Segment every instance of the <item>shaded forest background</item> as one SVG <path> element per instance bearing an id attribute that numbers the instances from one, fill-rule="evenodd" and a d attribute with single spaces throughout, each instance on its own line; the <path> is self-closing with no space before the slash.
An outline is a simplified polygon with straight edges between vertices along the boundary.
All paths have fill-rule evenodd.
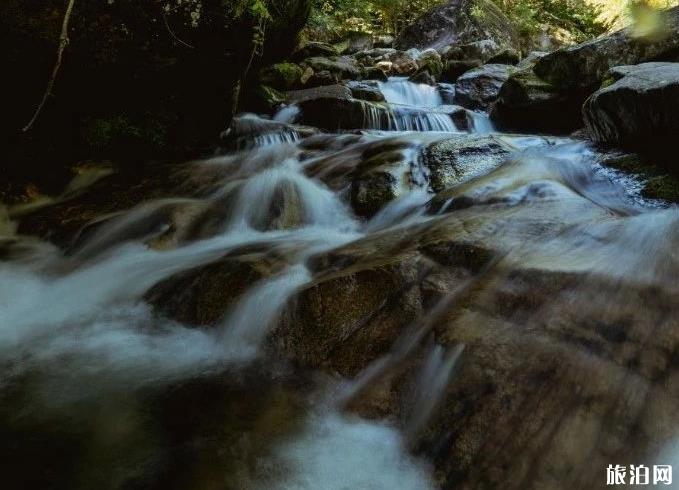
<path id="1" fill-rule="evenodd" d="M 286 58 L 302 41 L 315 40 L 337 42 L 353 32 L 394 35 L 443 0 L 162 0 L 143 2 L 136 0 L 76 0 L 67 28 L 68 38 L 63 61 L 43 110 L 28 131 L 23 130 L 34 115 L 53 71 L 67 8 L 67 0 L 5 0 L 0 7 L 0 27 L 6 38 L 3 50 L 3 65 L 12 67 L 6 79 L 5 112 L 0 128 L 6 148 L 1 171 L 6 177 L 0 188 L 5 199 L 24 195 L 27 182 L 49 191 L 62 185 L 71 176 L 74 161 L 109 159 L 124 165 L 140 165 L 151 159 L 184 159 L 209 153 L 235 113 L 250 108 L 257 89 L 254 79 L 261 68 Z M 678 4 L 679 0 L 645 0 L 630 2 L 615 0 L 472 0 L 494 2 L 515 25 L 526 51 L 532 49 L 538 36 L 547 35 L 564 44 L 583 41 L 603 33 L 649 11 L 648 7 L 665 7 Z"/>

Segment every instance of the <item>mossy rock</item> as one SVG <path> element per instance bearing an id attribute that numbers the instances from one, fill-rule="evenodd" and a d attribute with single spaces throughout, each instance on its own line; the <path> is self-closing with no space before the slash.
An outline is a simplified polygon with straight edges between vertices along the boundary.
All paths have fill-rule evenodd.
<path id="1" fill-rule="evenodd" d="M 679 176 L 667 173 L 659 166 L 650 162 L 636 154 L 625 154 L 623 155 L 617 155 L 604 160 L 603 164 L 626 173 L 634 174 L 644 181 L 641 195 L 646 198 L 663 200 L 676 203 L 679 203 Z"/>
<path id="2" fill-rule="evenodd" d="M 271 87 L 278 90 L 292 90 L 300 87 L 302 78 L 304 74 L 304 70 L 298 65 L 293 63 L 286 62 L 280 63 L 264 68 L 260 73 L 260 81 L 263 85 Z"/>

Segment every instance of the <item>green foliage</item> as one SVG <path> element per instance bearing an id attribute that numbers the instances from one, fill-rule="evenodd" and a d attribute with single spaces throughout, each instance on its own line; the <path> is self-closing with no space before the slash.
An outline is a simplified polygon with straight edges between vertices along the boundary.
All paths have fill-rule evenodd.
<path id="1" fill-rule="evenodd" d="M 529 37 L 538 33 L 545 28 L 558 28 L 566 32 L 577 43 L 598 36 L 608 30 L 609 24 L 601 18 L 602 9 L 586 0 L 495 0 L 508 17 L 515 22 L 520 34 L 524 37 Z"/>
<path id="2" fill-rule="evenodd" d="M 109 152 L 126 145 L 136 148 L 141 147 L 148 149 L 160 150 L 168 145 L 168 139 L 167 128 L 168 122 L 162 115 L 148 113 L 141 117 L 137 116 L 133 117 L 127 115 L 119 114 L 101 118 L 94 118 L 87 121 L 83 129 L 84 142 L 93 152 Z"/>
<path id="3" fill-rule="evenodd" d="M 369 33 L 389 33 L 396 34 L 404 27 L 413 21 L 420 15 L 443 1 L 444 0 L 314 0 L 312 16 L 310 20 L 309 27 L 313 37 L 320 38 L 329 38 L 340 35 L 349 31 L 359 31 Z"/>

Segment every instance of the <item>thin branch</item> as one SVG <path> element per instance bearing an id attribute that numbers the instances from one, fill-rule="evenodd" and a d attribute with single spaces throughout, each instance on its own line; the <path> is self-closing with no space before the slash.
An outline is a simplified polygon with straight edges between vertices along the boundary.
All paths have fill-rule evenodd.
<path id="1" fill-rule="evenodd" d="M 173 31 L 170 26 L 168 22 L 167 17 L 165 13 L 163 13 L 163 18 L 166 28 L 169 33 L 177 42 L 186 47 L 193 49 L 195 49 L 195 47 L 179 38 Z"/>
<path id="2" fill-rule="evenodd" d="M 64 50 L 69 43 L 68 30 L 70 18 L 75 4 L 75 0 L 68 0 L 67 8 L 64 16 L 57 55 L 57 60 L 53 70 L 44 95 L 33 116 L 26 126 L 21 131 L 26 132 L 30 130 L 34 124 L 52 93 L 55 82 L 62 62 Z"/>

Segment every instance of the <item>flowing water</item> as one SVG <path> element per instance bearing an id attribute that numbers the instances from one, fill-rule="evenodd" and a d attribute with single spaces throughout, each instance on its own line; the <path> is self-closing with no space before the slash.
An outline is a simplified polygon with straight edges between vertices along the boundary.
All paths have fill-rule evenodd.
<path id="1" fill-rule="evenodd" d="M 406 489 L 437 489 L 436 460 L 418 444 L 433 435 L 426 427 L 437 418 L 451 388 L 458 382 L 474 337 L 450 342 L 438 329 L 449 313 L 480 291 L 485 312 L 502 303 L 500 283 L 513 280 L 512 271 L 537 270 L 579 275 L 578 283 L 529 317 L 508 316 L 529 328 L 547 315 L 556 322 L 574 302 L 598 303 L 605 312 L 635 300 L 626 286 L 648 287 L 672 298 L 678 293 L 679 210 L 641 198 L 634 183 L 598 165 L 596 152 L 583 143 L 566 139 L 496 135 L 485 114 L 471 113 L 471 133 L 458 130 L 448 115 L 436 111 L 444 105 L 436 88 L 395 78 L 379 86 L 393 108 L 386 124 L 368 107 L 364 133 L 302 137 L 292 130 L 258 135 L 241 150 L 187 165 L 185 170 L 201 182 L 191 195 L 151 201 L 119 213 L 103 215 L 86 227 L 66 253 L 37 240 L 16 235 L 11 213 L 0 207 L 0 367 L 0 435 L 6 488 L 101 488 Z M 300 294 L 364 261 L 382 262 L 381 253 L 395 259 L 428 237 L 444 234 L 493 250 L 493 261 L 444 287 L 437 302 L 425 306 L 384 351 L 348 376 L 328 376 L 273 353 L 268 340 Z M 172 316 L 149 299 L 149 292 L 199 267 L 216 268 L 225 257 L 239 264 L 272 262 L 271 271 L 241 285 L 227 281 L 208 293 L 217 298 L 234 297 L 217 322 L 202 328 Z M 449 138 L 473 138 L 483 134 L 512 150 L 502 163 L 436 194 L 429 168 L 422 161 L 426 147 Z M 390 154 L 388 171 L 400 179 L 396 197 L 367 218 L 353 212 L 354 180 L 373 155 Z M 412 389 L 400 390 L 405 407 L 397 417 L 358 408 L 381 381 L 401 374 L 404 368 L 413 372 Z M 438 263 L 426 265 L 430 284 L 451 279 Z M 298 110 L 293 106 L 276 115 L 277 124 L 295 121 Z M 590 293 L 603 278 L 614 287 L 593 301 Z M 357 259 L 332 264 L 333 254 Z M 319 322 L 312 328 L 319 332 L 331 327 Z M 167 301 L 183 303 L 181 291 Z M 659 307 L 671 316 L 672 304 Z M 446 260 L 457 260 L 452 250 Z"/>

